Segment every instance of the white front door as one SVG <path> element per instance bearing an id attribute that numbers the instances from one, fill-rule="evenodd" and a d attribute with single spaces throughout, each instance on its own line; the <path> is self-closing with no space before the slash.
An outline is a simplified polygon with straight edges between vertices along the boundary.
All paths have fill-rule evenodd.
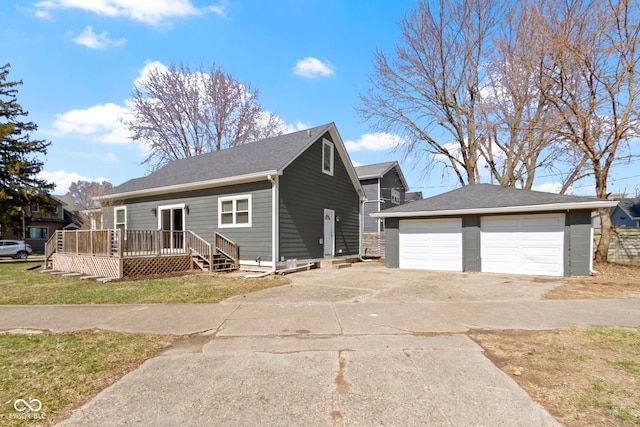
<path id="1" fill-rule="evenodd" d="M 333 210 L 325 209 L 324 212 L 324 238 L 323 236 L 324 244 L 324 256 L 334 256 L 335 239 L 334 235 L 335 229 L 335 213 Z"/>

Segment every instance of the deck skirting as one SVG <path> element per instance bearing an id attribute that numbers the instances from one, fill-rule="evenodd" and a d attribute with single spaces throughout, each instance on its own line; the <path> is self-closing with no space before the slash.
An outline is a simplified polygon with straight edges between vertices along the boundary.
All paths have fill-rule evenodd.
<path id="1" fill-rule="evenodd" d="M 52 270 L 73 273 L 81 273 L 81 275 L 109 278 L 118 278 L 153 275 L 187 271 L 191 270 L 191 257 L 187 254 L 141 257 L 123 258 L 76 255 L 69 255 L 56 253 L 52 257 Z"/>
<path id="2" fill-rule="evenodd" d="M 80 273 L 84 275 L 109 278 L 122 278 L 122 259 L 111 257 L 88 256 L 78 255 L 54 254 L 52 257 L 52 269 L 56 271 L 60 271 L 72 273 Z"/>

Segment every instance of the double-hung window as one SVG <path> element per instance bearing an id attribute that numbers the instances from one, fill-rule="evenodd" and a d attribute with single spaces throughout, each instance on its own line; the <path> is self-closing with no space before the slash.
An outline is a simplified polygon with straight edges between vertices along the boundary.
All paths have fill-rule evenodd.
<path id="1" fill-rule="evenodd" d="M 251 195 L 238 195 L 240 196 L 224 197 L 218 198 L 218 223 L 220 228 L 239 227 L 251 227 Z"/>
<path id="2" fill-rule="evenodd" d="M 334 147 L 333 143 L 327 140 L 323 139 L 322 152 L 322 172 L 329 175 L 333 175 L 334 167 Z"/>

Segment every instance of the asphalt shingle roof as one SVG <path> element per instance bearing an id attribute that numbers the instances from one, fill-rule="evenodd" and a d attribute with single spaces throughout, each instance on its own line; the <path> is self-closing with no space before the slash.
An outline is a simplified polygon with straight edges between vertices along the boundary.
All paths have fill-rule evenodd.
<path id="1" fill-rule="evenodd" d="M 618 206 L 625 210 L 631 217 L 635 219 L 640 218 L 640 198 L 624 198 L 622 199 L 617 199 L 619 202 Z"/>
<path id="2" fill-rule="evenodd" d="M 396 163 L 395 161 L 389 161 L 391 162 L 386 162 L 368 165 L 359 166 L 354 168 L 359 179 L 375 177 L 380 177 Z"/>
<path id="3" fill-rule="evenodd" d="M 499 186 L 488 184 L 475 184 L 466 186 L 435 196 L 387 209 L 380 212 L 386 214 L 397 213 L 420 212 L 455 211 L 461 210 L 505 208 L 519 206 L 532 206 L 573 203 L 592 202 L 602 200 L 592 197 L 564 195 Z"/>
<path id="4" fill-rule="evenodd" d="M 154 172 L 144 177 L 132 179 L 112 189 L 111 194 L 120 194 L 170 186 L 208 181 L 271 171 L 280 170 L 332 127 L 334 123 L 329 123 L 324 125 L 301 131 L 278 136 L 218 151 L 173 161 Z"/>

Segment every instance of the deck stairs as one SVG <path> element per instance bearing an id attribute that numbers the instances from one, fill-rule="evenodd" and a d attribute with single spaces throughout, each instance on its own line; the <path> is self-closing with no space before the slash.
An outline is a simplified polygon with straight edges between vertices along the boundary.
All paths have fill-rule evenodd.
<path id="1" fill-rule="evenodd" d="M 238 270 L 237 263 L 233 260 L 222 254 L 212 254 L 210 258 L 208 255 L 194 254 L 191 255 L 194 266 L 206 272 L 229 272 Z"/>

